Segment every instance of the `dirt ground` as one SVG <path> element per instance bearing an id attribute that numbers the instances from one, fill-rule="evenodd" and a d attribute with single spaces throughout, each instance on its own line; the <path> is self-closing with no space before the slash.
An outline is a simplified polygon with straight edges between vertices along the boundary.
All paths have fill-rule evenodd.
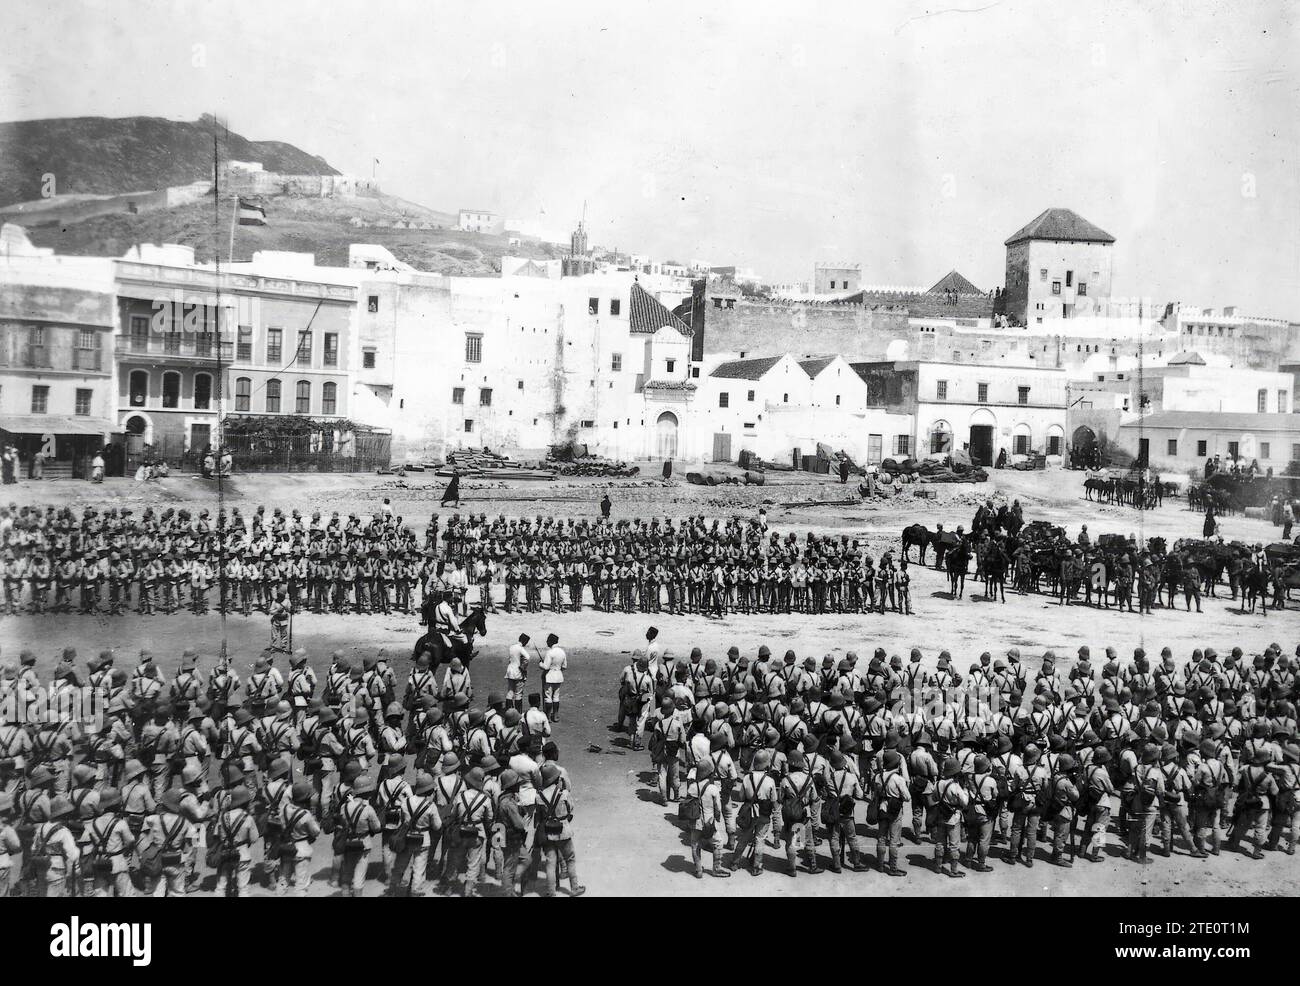
<path id="1" fill-rule="evenodd" d="M 591 894 L 820 895 L 1051 895 L 1290 894 L 1300 878 L 1300 861 L 1274 852 L 1257 864 L 1236 853 L 1200 862 L 1181 854 L 1142 868 L 1116 858 L 1063 870 L 1040 863 L 1033 871 L 997 864 L 996 872 L 955 882 L 916 865 L 929 862 L 930 847 L 905 846 L 909 878 L 894 881 L 877 874 L 735 876 L 726 882 L 691 878 L 688 850 L 669 810 L 657 803 L 647 754 L 625 752 L 611 731 L 619 673 L 652 619 L 586 611 L 578 614 L 494 615 L 472 671 L 479 700 L 502 683 L 507 645 L 524 631 L 537 640 L 555 631 L 571 659 L 555 736 L 576 788 L 578 867 Z M 1031 667 L 1045 648 L 1070 656 L 1084 642 L 1097 654 L 1110 644 L 1125 658 L 1139 645 L 1156 654 L 1167 645 L 1182 663 L 1198 645 L 1257 652 L 1275 640 L 1290 654 L 1300 637 L 1296 608 L 1266 616 L 1244 614 L 1224 596 L 1203 601 L 1204 614 L 1159 610 L 1143 617 L 1081 606 L 1058 607 L 1043 597 L 1008 593 L 1007 604 L 984 602 L 973 580 L 963 600 L 948 600 L 946 578 L 932 569 L 913 568 L 913 615 L 655 617 L 662 639 L 675 654 L 700 645 L 706 657 L 721 657 L 732 643 L 751 656 L 763 642 L 779 653 L 791 647 L 799 657 L 921 647 L 928 666 L 946 647 L 961 671 L 985 649 L 996 655 L 1017 645 Z M 913 486 L 895 498 L 862 505 L 853 490 L 827 478 L 782 474 L 766 487 L 699 487 L 647 479 L 504 484 L 462 481 L 462 512 L 593 517 L 602 494 L 610 493 L 615 517 L 752 516 L 765 503 L 775 530 L 845 534 L 865 540 L 874 552 L 898 545 L 899 533 L 909 523 L 969 525 L 981 498 L 1020 500 L 1026 517 L 1063 525 L 1072 537 L 1085 522 L 1091 534 L 1126 533 L 1174 538 L 1199 535 L 1201 518 L 1177 498 L 1148 513 L 1084 501 L 1080 472 L 992 472 L 988 484 L 932 487 L 934 500 L 917 498 Z M 152 650 L 169 676 L 187 645 L 211 659 L 224 639 L 246 669 L 269 640 L 266 617 L 212 616 L 9 618 L 0 621 L 0 649 L 8 660 L 24 645 L 37 649 L 42 679 L 47 678 L 62 648 L 74 645 L 83 659 L 113 646 L 128 664 L 142 646 Z M 384 497 L 421 534 L 444 486 L 429 473 L 405 478 L 368 476 L 239 476 L 225 484 L 224 504 L 249 513 L 257 507 L 362 513 L 377 510 Z M 0 492 L 0 502 L 133 507 L 216 508 L 216 486 L 200 479 L 177 476 L 153 485 L 113 479 L 100 486 L 74 481 L 19 484 Z M 386 648 L 403 676 L 418 627 L 416 618 L 305 615 L 294 620 L 294 643 L 307 649 L 319 673 L 335 648 L 362 655 Z M 1264 521 L 1232 516 L 1223 520 L 1229 539 L 1272 541 L 1278 532 Z M 782 507 L 783 502 L 853 499 L 845 505 Z M 316 855 L 323 869 L 327 850 L 323 842 Z"/>

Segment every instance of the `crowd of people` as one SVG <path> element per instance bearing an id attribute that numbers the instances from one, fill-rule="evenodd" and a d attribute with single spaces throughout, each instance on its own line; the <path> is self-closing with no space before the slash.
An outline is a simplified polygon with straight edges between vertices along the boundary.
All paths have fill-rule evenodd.
<path id="1" fill-rule="evenodd" d="M 373 516 L 271 511 L 178 510 L 84 509 L 79 517 L 69 508 L 0 507 L 0 567 L 5 613 L 194 612 L 271 613 L 283 591 L 283 603 L 295 612 L 408 613 L 452 590 L 457 608 L 463 610 L 473 589 L 485 610 L 563 612 L 591 605 L 608 612 L 743 614 L 762 612 L 911 613 L 908 565 L 886 550 L 877 561 L 858 539 L 771 532 L 762 509 L 755 518 L 706 521 L 702 515 L 688 520 L 505 518 L 455 514 L 443 530 L 436 513 L 429 519 L 423 545 L 386 500 Z"/>
<path id="2" fill-rule="evenodd" d="M 638 518 L 613 520 L 605 513 L 595 520 L 544 517 L 490 520 L 483 514 L 451 517 L 443 536 L 447 561 L 455 573 L 479 588 L 479 597 L 490 612 L 496 609 L 493 586 L 503 584 L 505 611 L 579 610 L 588 603 L 606 612 L 696 614 L 911 612 L 910 581 L 906 561 L 895 561 L 894 551 L 883 551 L 878 561 L 857 537 L 780 534 L 770 530 L 764 508 L 753 517 L 706 520 L 702 514 L 680 521 Z"/>
<path id="3" fill-rule="evenodd" d="M 79 669 L 75 651 L 66 649 L 50 680 L 42 682 L 31 650 L 0 671 L 0 895 L 179 896 L 205 887 L 225 896 L 245 896 L 255 879 L 273 893 L 305 896 L 317 880 L 315 845 L 329 843 L 328 885 L 334 893 L 359 897 L 376 877 L 386 895 L 479 894 L 491 870 L 497 891 L 511 897 L 532 889 L 551 897 L 562 880 L 580 896 L 574 844 L 575 797 L 546 710 L 557 712 L 564 651 L 553 643 L 543 660 L 547 693 L 522 694 L 526 673 L 516 677 L 509 696 L 495 691 L 479 699 L 467 668 L 457 658 L 439 675 L 424 652 L 401 681 L 382 653 L 356 662 L 337 652 L 320 680 L 300 649 L 282 672 L 271 656 L 259 657 L 243 675 L 225 654 L 208 663 L 187 649 L 170 681 L 147 650 L 126 667 L 108 650 Z"/>
<path id="4" fill-rule="evenodd" d="M 726 877 L 739 868 L 762 874 L 769 848 L 784 851 L 785 872 L 868 869 L 870 837 L 874 836 L 874 867 L 892 877 L 907 874 L 899 859 L 904 831 L 914 844 L 931 843 L 935 871 L 954 877 L 989 872 L 999 853 L 1003 864 L 1034 866 L 1041 841 L 1056 866 L 1103 860 L 1111 837 L 1118 837 L 1124 859 L 1140 864 L 1180 851 L 1198 859 L 1238 850 L 1256 861 L 1272 850 L 1295 855 L 1300 819 L 1300 758 L 1295 707 L 1297 665 L 1275 644 L 1256 657 L 1198 648 L 1180 669 L 1168 647 L 1153 661 L 1139 648 L 1125 661 L 1110 647 L 1096 668 L 1086 645 L 1068 664 L 1047 651 L 1036 669 L 1023 664 L 1017 647 L 995 660 L 986 651 L 962 676 L 947 650 L 928 671 L 917 648 L 906 661 L 879 648 L 867 662 L 849 652 L 842 660 L 776 656 L 764 645 L 751 660 L 732 646 L 724 659 L 704 658 L 698 647 L 685 660 L 669 657 L 653 627 L 619 678 L 618 725 L 635 749 L 647 748 L 663 804 L 674 805 L 690 841 L 694 875 L 704 877 L 703 854 L 711 853 L 711 876 Z"/>

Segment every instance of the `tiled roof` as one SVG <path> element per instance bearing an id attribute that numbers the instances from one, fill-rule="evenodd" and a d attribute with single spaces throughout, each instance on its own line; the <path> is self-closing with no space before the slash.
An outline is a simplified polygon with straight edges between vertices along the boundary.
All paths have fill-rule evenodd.
<path id="1" fill-rule="evenodd" d="M 758 380 L 782 360 L 782 355 L 777 356 L 730 361 L 721 363 L 711 372 L 710 376 L 724 378 L 731 378 L 751 380 Z"/>
<path id="2" fill-rule="evenodd" d="M 929 289 L 928 293 L 934 294 L 955 291 L 959 294 L 982 294 L 982 292 L 967 279 L 954 269 L 947 274 L 942 279 Z"/>
<path id="3" fill-rule="evenodd" d="M 803 368 L 810 378 L 814 378 L 832 362 L 835 357 L 832 356 L 828 357 L 821 357 L 808 359 L 799 361 L 799 365 Z"/>
<path id="4" fill-rule="evenodd" d="M 1198 352 L 1192 351 L 1188 351 L 1179 353 L 1168 360 L 1168 365 L 1206 365 L 1206 361 Z"/>
<path id="5" fill-rule="evenodd" d="M 1005 241 L 1004 246 L 1027 240 L 1066 240 L 1090 242 L 1113 243 L 1115 238 L 1068 208 L 1049 208 Z"/>
<path id="6" fill-rule="evenodd" d="M 630 332 L 634 334 L 653 334 L 666 326 L 675 328 L 682 334 L 689 337 L 693 334 L 691 328 L 639 284 L 634 282 L 631 289 L 629 303 L 629 322 Z"/>
<path id="7" fill-rule="evenodd" d="M 1121 428 L 1169 428 L 1237 432 L 1291 432 L 1300 434 L 1300 415 L 1291 414 L 1195 411 L 1167 411 L 1152 414 L 1138 420 L 1124 423 Z"/>

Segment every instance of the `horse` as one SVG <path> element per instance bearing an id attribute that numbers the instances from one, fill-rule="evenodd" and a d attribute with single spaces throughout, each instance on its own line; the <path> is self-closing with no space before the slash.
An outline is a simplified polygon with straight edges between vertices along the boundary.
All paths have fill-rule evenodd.
<path id="1" fill-rule="evenodd" d="M 1005 587 L 1008 564 L 1008 558 L 1001 546 L 994 541 L 987 550 L 983 564 L 985 579 L 985 598 L 1005 602 Z"/>
<path id="2" fill-rule="evenodd" d="M 968 541 L 962 539 L 959 544 L 948 549 L 945 558 L 951 593 L 953 599 L 961 598 L 964 593 L 964 584 L 967 572 L 971 550 Z"/>
<path id="3" fill-rule="evenodd" d="M 1268 589 L 1269 574 L 1264 570 L 1256 566 L 1252 565 L 1247 567 L 1242 578 L 1242 612 L 1255 613 L 1258 604 L 1262 615 L 1266 617 L 1268 608 Z"/>
<path id="4" fill-rule="evenodd" d="M 914 524 L 902 529 L 902 560 L 910 562 L 908 555 L 909 548 L 914 545 L 919 547 L 919 557 L 918 564 L 924 566 L 926 550 L 932 540 L 932 536 L 926 527 L 920 524 Z"/>
<path id="5" fill-rule="evenodd" d="M 1115 483 L 1113 479 L 1105 479 L 1090 477 L 1084 481 L 1085 499 L 1093 500 L 1092 492 L 1097 492 L 1097 502 L 1113 502 L 1115 491 Z"/>
<path id="6" fill-rule="evenodd" d="M 478 653 L 473 646 L 475 636 L 485 637 L 487 633 L 485 613 L 481 605 L 475 604 L 470 613 L 459 625 L 459 629 L 465 636 L 465 641 L 454 641 L 454 647 L 449 650 L 444 643 L 442 634 L 432 628 L 417 640 L 413 652 L 413 660 L 417 659 L 426 648 L 431 653 L 430 666 L 433 670 L 442 664 L 449 663 L 454 658 L 459 658 L 466 667 Z"/>

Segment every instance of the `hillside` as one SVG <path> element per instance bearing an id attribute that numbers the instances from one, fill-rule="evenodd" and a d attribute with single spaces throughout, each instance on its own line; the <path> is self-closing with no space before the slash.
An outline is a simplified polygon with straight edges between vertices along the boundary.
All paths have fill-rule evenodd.
<path id="1" fill-rule="evenodd" d="M 284 250 L 314 253 L 319 264 L 346 266 L 350 243 L 371 243 L 385 246 L 399 259 L 423 271 L 460 275 L 487 274 L 498 270 L 503 254 L 541 259 L 563 255 L 557 246 L 528 242 L 510 247 L 507 237 L 478 234 L 451 228 L 456 218 L 388 195 L 327 199 L 278 196 L 265 198 L 268 226 L 235 226 L 235 260 L 248 260 L 256 250 Z M 194 246 L 200 260 L 210 261 L 218 250 L 222 259 L 228 259 L 231 224 L 230 201 L 223 202 L 215 219 L 210 201 L 139 213 L 102 216 L 67 226 L 48 225 L 29 228 L 32 242 L 71 255 L 120 256 L 137 243 L 176 243 Z M 354 217 L 364 223 L 401 220 L 433 223 L 442 229 L 397 229 L 353 224 Z"/>
<path id="2" fill-rule="evenodd" d="M 0 206 L 37 199 L 42 193 L 42 175 L 54 174 L 58 194 L 108 194 L 159 189 L 212 178 L 214 119 L 206 116 L 190 123 L 150 117 L 103 118 L 97 117 L 46 119 L 0 123 Z M 324 160 L 282 141 L 252 141 L 218 127 L 222 160 L 260 161 L 266 170 L 288 174 L 334 175 L 340 173 Z"/>

